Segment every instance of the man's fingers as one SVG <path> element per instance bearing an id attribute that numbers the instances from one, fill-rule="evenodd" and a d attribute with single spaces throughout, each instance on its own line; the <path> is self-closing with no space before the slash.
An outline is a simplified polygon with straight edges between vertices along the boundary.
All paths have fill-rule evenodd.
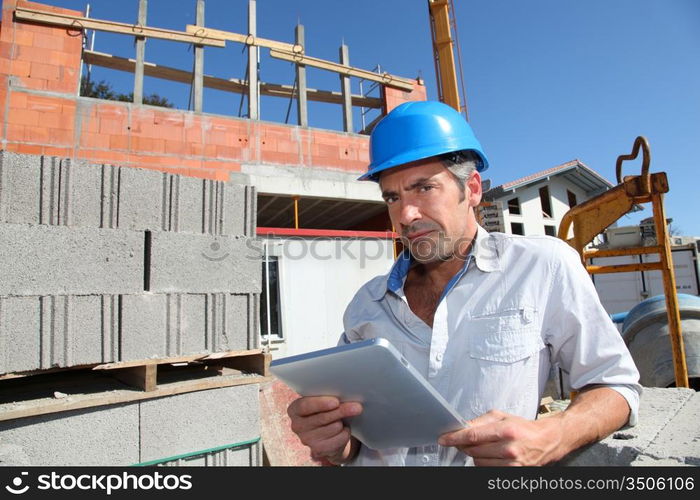
<path id="1" fill-rule="evenodd" d="M 501 439 L 498 422 L 493 424 L 482 425 L 478 427 L 470 427 L 449 433 L 444 434 L 438 439 L 438 443 L 442 446 L 473 446 L 491 442 L 495 442 Z"/>
<path id="2" fill-rule="evenodd" d="M 505 413 L 498 410 L 492 410 L 488 412 L 479 416 L 467 422 L 470 427 L 473 427 L 495 423 L 503 420 L 509 416 L 509 415 Z"/>
<path id="3" fill-rule="evenodd" d="M 340 402 L 337 397 L 327 396 L 322 396 L 318 397 L 302 397 L 292 402 L 288 408 L 288 415 L 293 419 L 295 416 L 304 417 L 318 413 L 334 410 L 340 406 Z"/>
<path id="4" fill-rule="evenodd" d="M 471 456 L 475 459 L 497 459 L 514 460 L 519 458 L 519 451 L 517 447 L 514 443 L 499 441 L 473 446 L 457 446 L 459 450 L 466 454 Z"/>
<path id="5" fill-rule="evenodd" d="M 351 437 L 350 431 L 347 427 L 343 427 L 340 432 L 324 440 L 316 442 L 310 447 L 313 455 L 315 458 L 334 455 L 340 452 L 344 449 Z"/>
<path id="6" fill-rule="evenodd" d="M 292 430 L 297 433 L 304 433 L 313 429 L 323 427 L 346 418 L 358 415 L 362 412 L 362 406 L 358 403 L 343 403 L 334 410 L 315 413 L 304 417 L 292 416 Z"/>

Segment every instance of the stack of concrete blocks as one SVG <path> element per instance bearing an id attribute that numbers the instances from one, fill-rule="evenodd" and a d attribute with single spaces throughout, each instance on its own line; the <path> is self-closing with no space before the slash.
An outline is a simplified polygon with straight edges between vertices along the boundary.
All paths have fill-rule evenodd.
<path id="1" fill-rule="evenodd" d="M 258 348 L 258 315 L 261 284 L 261 248 L 255 237 L 256 197 L 252 187 L 133 168 L 90 164 L 55 158 L 0 152 L 0 374 L 63 367 Z M 259 450 L 248 460 L 221 455 L 221 447 L 260 438 L 258 388 L 257 384 L 181 395 L 129 404 L 0 422 L 0 462 L 8 446 L 34 465 L 127 464 L 176 457 L 187 457 L 199 450 L 217 449 L 218 462 L 259 464 Z M 92 454 L 84 445 L 94 444 Z M 204 430 L 188 429 L 199 424 Z"/>

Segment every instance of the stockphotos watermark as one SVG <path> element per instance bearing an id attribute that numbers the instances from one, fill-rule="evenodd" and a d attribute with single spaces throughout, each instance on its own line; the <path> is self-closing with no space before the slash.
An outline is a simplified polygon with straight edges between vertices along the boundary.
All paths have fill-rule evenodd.
<path id="1" fill-rule="evenodd" d="M 109 495 L 117 491 L 149 491 L 156 490 L 167 491 L 192 489 L 192 476 L 188 474 L 164 474 L 157 472 L 142 474 L 135 474 L 127 472 L 116 474 L 61 474 L 53 472 L 36 476 L 36 484 L 30 485 L 29 472 L 23 471 L 12 480 L 10 484 L 5 486 L 5 490 L 14 495 L 22 495 L 32 490 L 47 491 L 70 491 L 75 490 L 103 492 Z"/>
<path id="2" fill-rule="evenodd" d="M 370 238 L 316 237 L 304 237 L 292 236 L 281 239 L 267 240 L 268 244 L 275 244 L 274 255 L 290 261 L 309 259 L 320 261 L 347 260 L 359 261 L 360 268 L 364 269 L 368 262 L 393 260 L 394 255 L 393 240 Z M 422 261 L 448 260 L 452 258 L 451 248 L 466 248 L 474 241 L 469 238 L 452 239 L 439 232 L 435 239 L 422 238 L 408 242 L 403 239 L 404 248 L 408 248 L 412 255 Z M 217 238 L 201 251 L 202 257 L 211 262 L 221 262 L 231 256 L 232 252 L 228 241 L 224 238 Z M 263 240 L 257 239 L 247 239 L 245 243 L 246 249 L 245 258 L 249 260 L 260 260 Z M 476 242 L 481 247 L 489 247 L 487 252 L 481 252 L 481 255 L 497 255 L 493 250 L 496 242 L 489 237 Z"/>

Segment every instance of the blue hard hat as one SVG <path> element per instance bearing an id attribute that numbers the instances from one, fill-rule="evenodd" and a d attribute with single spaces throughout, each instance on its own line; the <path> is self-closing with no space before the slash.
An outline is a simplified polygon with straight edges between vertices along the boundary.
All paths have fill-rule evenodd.
<path id="1" fill-rule="evenodd" d="M 468 150 L 477 154 L 481 161 L 477 164 L 477 171 L 481 172 L 488 168 L 488 161 L 470 126 L 462 115 L 453 108 L 440 102 L 432 101 L 416 101 L 402 104 L 394 109 L 375 126 L 370 137 L 370 164 L 367 172 L 358 179 L 378 181 L 378 173 L 393 167 L 447 153 Z"/>

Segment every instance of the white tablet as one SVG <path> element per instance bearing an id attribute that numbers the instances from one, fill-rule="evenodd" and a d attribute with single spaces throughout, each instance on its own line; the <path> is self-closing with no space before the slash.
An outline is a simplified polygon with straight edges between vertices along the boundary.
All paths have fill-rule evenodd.
<path id="1" fill-rule="evenodd" d="M 369 448 L 376 449 L 417 446 L 435 444 L 441 434 L 465 427 L 465 421 L 449 404 L 391 344 L 387 339 L 377 338 L 360 342 L 276 360 L 271 363 L 271 372 L 302 396 L 336 396 L 343 402 L 353 401 L 363 403 L 363 413 L 346 421 L 353 435 Z"/>

